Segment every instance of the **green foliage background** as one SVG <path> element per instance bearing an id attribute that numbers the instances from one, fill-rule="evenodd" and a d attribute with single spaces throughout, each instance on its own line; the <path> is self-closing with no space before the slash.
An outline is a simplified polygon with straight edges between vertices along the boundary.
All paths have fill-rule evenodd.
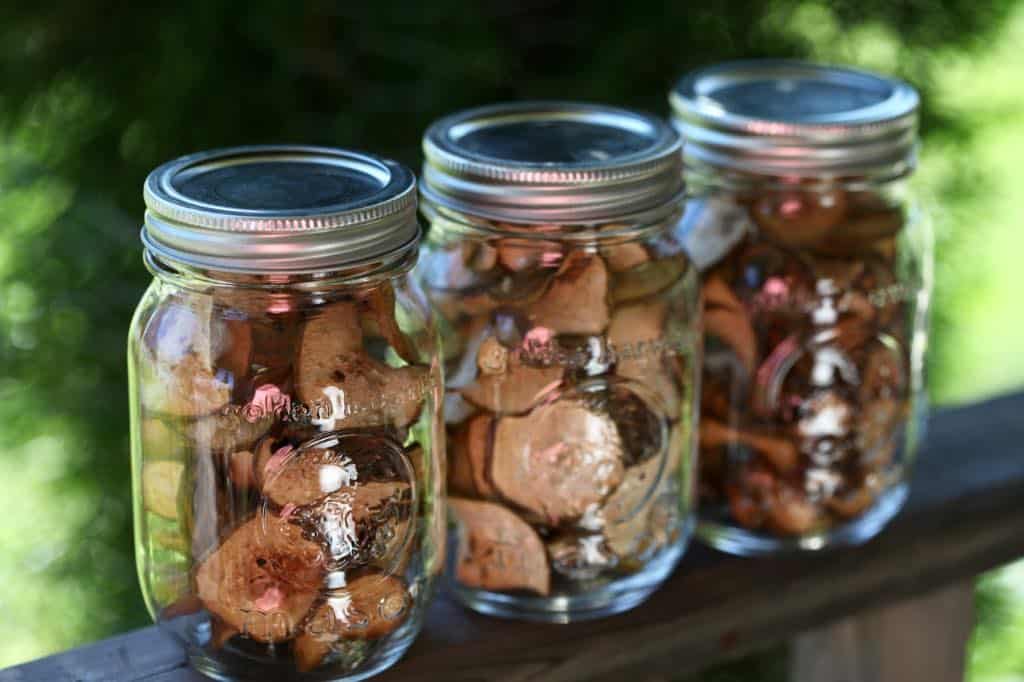
<path id="1" fill-rule="evenodd" d="M 919 182 L 937 221 L 940 263 L 931 362 L 932 392 L 939 401 L 975 397 L 1024 382 L 1024 363 L 1014 360 L 1024 332 L 1012 298 L 1024 282 L 1015 260 L 1024 239 L 1014 233 L 1023 216 L 1015 201 L 1013 180 L 1024 145 L 1024 96 L 1018 85 L 1024 62 L 1014 47 L 1024 42 L 1024 3 L 1020 0 L 767 0 L 674 3 L 462 2 L 282 3 L 199 0 L 156 3 L 75 2 L 20 3 L 0 2 L 0 482 L 9 506 L 0 521 L 0 667 L 141 625 L 147 620 L 136 585 L 130 527 L 124 340 L 131 313 L 148 279 L 140 259 L 141 184 L 150 168 L 177 155 L 213 146 L 288 141 L 347 146 L 377 151 L 418 167 L 420 133 L 431 120 L 454 109 L 506 99 L 555 97 L 603 101 L 665 113 L 667 91 L 677 76 L 695 66 L 737 57 L 804 56 L 868 66 L 912 80 L 924 93 L 924 158 Z"/>

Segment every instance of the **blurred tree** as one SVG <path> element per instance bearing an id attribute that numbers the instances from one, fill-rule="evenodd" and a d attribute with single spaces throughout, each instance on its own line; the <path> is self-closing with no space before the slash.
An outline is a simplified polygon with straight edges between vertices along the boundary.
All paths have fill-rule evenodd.
<path id="1" fill-rule="evenodd" d="M 379 2 L 235 3 L 207 0 L 146 3 L 83 2 L 7 3 L 0 7 L 0 307 L 0 437 L 12 500 L 23 499 L 0 524 L 4 553 L 0 604 L 0 666 L 141 624 L 146 620 L 136 586 L 131 548 L 123 340 L 135 302 L 149 279 L 141 264 L 137 232 L 142 215 L 141 184 L 150 168 L 177 155 L 209 147 L 266 142 L 297 141 L 370 149 L 418 166 L 419 134 L 432 119 L 458 108 L 504 99 L 549 97 L 597 100 L 664 112 L 666 93 L 675 78 L 692 67 L 733 57 L 804 56 L 816 51 L 807 27 L 822 19 L 840 34 L 880 27 L 905 48 L 884 65 L 922 86 L 927 104 L 936 65 L 928 59 L 931 48 L 975 45 L 999 26 L 1012 3 L 1002 0 L 843 0 L 826 5 L 805 0 L 599 3 L 541 2 Z M 926 105 L 925 130 L 957 131 L 957 122 Z"/>

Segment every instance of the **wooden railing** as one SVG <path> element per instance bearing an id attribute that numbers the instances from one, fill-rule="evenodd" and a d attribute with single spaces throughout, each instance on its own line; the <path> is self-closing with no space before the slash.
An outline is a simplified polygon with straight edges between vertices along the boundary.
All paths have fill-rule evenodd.
<path id="1" fill-rule="evenodd" d="M 918 461 L 907 507 L 879 537 L 859 548 L 785 558 L 742 559 L 694 546 L 675 575 L 652 599 L 634 611 L 604 620 L 572 625 L 542 625 L 485 618 L 460 608 L 442 594 L 430 610 L 425 631 L 402 661 L 377 679 L 459 681 L 666 680 L 766 645 L 797 638 L 793 677 L 817 681 L 866 679 L 875 682 L 959 679 L 963 644 L 970 625 L 969 580 L 979 573 L 1024 555 L 1024 393 L 933 413 L 926 443 Z M 165 682 L 205 679 L 188 669 L 182 650 L 152 626 L 0 672 L 0 682 L 103 680 Z M 885 628 L 897 628 L 898 636 L 882 638 Z"/>

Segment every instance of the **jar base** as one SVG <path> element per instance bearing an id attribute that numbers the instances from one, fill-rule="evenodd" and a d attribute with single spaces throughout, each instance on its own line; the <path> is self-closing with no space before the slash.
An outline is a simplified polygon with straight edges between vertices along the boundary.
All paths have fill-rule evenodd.
<path id="1" fill-rule="evenodd" d="M 781 537 L 749 530 L 701 517 L 697 530 L 697 537 L 706 544 L 722 552 L 742 556 L 759 556 L 824 550 L 834 548 L 861 545 L 876 536 L 902 508 L 909 494 L 908 484 L 902 483 L 886 491 L 865 514 L 854 520 L 841 526 L 817 533 L 791 537 Z"/>
<path id="2" fill-rule="evenodd" d="M 609 583 L 596 590 L 574 595 L 570 594 L 541 597 L 509 594 L 461 586 L 449 577 L 447 581 L 448 588 L 458 601 L 468 608 L 486 615 L 519 620 L 565 624 L 602 618 L 630 610 L 641 604 L 663 584 L 680 560 L 687 546 L 691 532 L 687 528 L 679 541 L 650 562 L 638 573 Z"/>
<path id="3" fill-rule="evenodd" d="M 283 662 L 276 664 L 235 656 L 229 661 L 215 659 L 199 649 L 190 648 L 188 652 L 189 663 L 198 672 L 209 678 L 223 682 L 258 682 L 269 679 L 285 682 L 358 682 L 375 676 L 397 663 L 412 644 L 416 636 L 412 635 L 395 642 L 383 650 L 375 653 L 372 663 L 350 673 L 340 673 L 336 671 L 312 672 L 298 672 L 290 662 Z"/>

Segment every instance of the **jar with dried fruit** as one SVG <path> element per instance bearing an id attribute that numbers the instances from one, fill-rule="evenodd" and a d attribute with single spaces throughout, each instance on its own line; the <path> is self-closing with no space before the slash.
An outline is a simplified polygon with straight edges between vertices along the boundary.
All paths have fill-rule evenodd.
<path id="1" fill-rule="evenodd" d="M 409 170 L 390 161 L 339 150 L 305 147 L 250 147 L 199 153 L 162 165 L 145 181 L 145 261 L 154 278 L 133 319 L 128 345 L 137 562 L 145 600 L 157 623 L 183 642 L 196 669 L 219 680 L 294 679 L 363 679 L 397 661 L 418 634 L 435 579 L 444 566 L 443 393 L 438 334 L 426 297 L 410 273 L 419 253 L 415 179 Z"/>
<path id="2" fill-rule="evenodd" d="M 933 265 L 931 232 L 906 185 L 915 165 L 918 94 L 907 84 L 863 72 L 787 60 L 726 63 L 687 75 L 670 95 L 676 125 L 683 135 L 689 199 L 681 233 L 703 281 L 705 345 L 700 432 L 700 536 L 723 551 L 750 554 L 860 543 L 876 534 L 898 512 L 907 495 L 907 478 L 921 434 L 924 410 L 923 369 Z"/>
<path id="3" fill-rule="evenodd" d="M 455 594 L 473 609 L 498 615 L 561 622 L 597 617 L 631 608 L 652 593 L 674 568 L 688 540 L 693 520 L 696 380 L 699 372 L 699 282 L 673 230 L 682 215 L 683 190 L 678 136 L 667 124 L 647 115 L 606 107 L 565 103 L 524 103 L 464 111 L 435 123 L 426 134 L 421 206 L 430 230 L 420 267 L 428 295 L 439 310 L 448 380 L 445 411 L 449 440 L 448 479 L 454 531 L 449 546 L 449 568 Z"/>

